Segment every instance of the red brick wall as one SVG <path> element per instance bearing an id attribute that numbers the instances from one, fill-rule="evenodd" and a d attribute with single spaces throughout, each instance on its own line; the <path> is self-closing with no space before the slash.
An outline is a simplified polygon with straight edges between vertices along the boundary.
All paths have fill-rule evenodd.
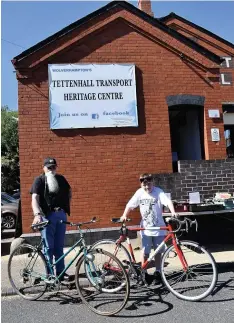
<path id="1" fill-rule="evenodd" d="M 211 142 L 209 138 L 210 128 L 215 126 L 212 119 L 208 118 L 208 107 L 217 109 L 219 108 L 221 115 L 220 120 L 217 120 L 219 129 L 223 138 L 223 126 L 222 111 L 221 107 L 218 102 L 234 102 L 234 68 L 226 68 L 220 67 L 220 73 L 227 73 L 227 72 L 232 74 L 232 85 L 221 85 L 217 87 L 213 97 L 209 103 L 206 100 L 207 107 L 205 115 L 205 124 L 207 140 L 206 138 L 205 143 L 206 159 L 213 159 L 213 155 L 209 146 L 216 145 L 216 151 L 220 150 L 219 151 L 220 155 L 219 159 L 223 154 L 223 148 L 222 144 L 218 143 L 215 144 Z M 202 31 L 183 22 L 176 18 L 172 18 L 165 23 L 175 30 L 183 35 L 189 38 L 195 37 L 197 39 L 197 43 L 201 45 L 216 54 L 220 56 L 230 56 L 234 57 L 234 49 L 228 45 L 217 39 L 207 34 Z"/>
<path id="2" fill-rule="evenodd" d="M 176 18 L 174 18 L 167 21 L 166 24 L 180 33 L 189 38 L 193 37 L 197 37 L 197 43 L 201 45 L 219 56 L 223 56 L 234 57 L 234 49 L 227 44 L 223 43 L 222 41 L 215 38 L 181 21 Z M 219 96 L 220 96 L 222 102 L 234 102 L 234 68 L 230 69 L 224 68 L 221 67 L 220 72 L 223 73 L 232 73 L 232 78 L 233 84 L 230 86 L 224 85 L 219 88 L 220 92 Z"/>
<path id="3" fill-rule="evenodd" d="M 165 100 L 168 95 L 185 94 L 204 95 L 206 99 L 205 104 L 205 116 L 208 108 L 217 107 L 221 109 L 221 102 L 218 81 L 210 84 L 206 72 L 195 66 L 182 61 L 178 55 L 165 47 L 159 44 L 158 39 L 163 37 L 172 43 L 174 42 L 186 52 L 187 48 L 152 27 L 126 13 L 121 14 L 127 18 L 135 21 L 138 27 L 155 34 L 158 38 L 150 38 L 127 24 L 120 20 L 113 23 L 112 28 L 100 28 L 97 33 L 67 48 L 61 53 L 51 57 L 40 65 L 32 74 L 31 78 L 20 78 L 18 91 L 19 101 L 19 131 L 23 229 L 24 233 L 29 231 L 32 218 L 29 190 L 33 180 L 42 170 L 43 159 L 47 156 L 52 156 L 56 158 L 59 166 L 59 172 L 65 175 L 72 187 L 73 193 L 71 221 L 81 221 L 96 216 L 101 220 L 96 227 L 110 226 L 110 218 L 121 216 L 126 203 L 138 186 L 138 175 L 143 172 L 159 173 L 172 171 L 168 108 Z M 139 127 L 128 129 L 79 129 L 50 131 L 49 126 L 48 83 L 47 63 L 134 63 L 136 67 L 138 111 L 139 115 Z M 210 141 L 210 128 L 213 124 L 211 120 L 206 120 L 206 159 L 220 159 L 225 157 L 225 145 L 223 137 L 218 145 Z M 215 66 L 215 64 L 188 49 L 188 53 L 195 56 L 201 64 Z M 33 55 L 34 61 L 41 60 L 41 52 Z M 215 124 L 222 132 L 223 124 Z"/>

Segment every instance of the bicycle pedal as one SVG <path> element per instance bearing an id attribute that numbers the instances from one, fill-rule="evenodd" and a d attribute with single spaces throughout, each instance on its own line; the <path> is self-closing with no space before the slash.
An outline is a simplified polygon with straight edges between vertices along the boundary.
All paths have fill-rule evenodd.
<path id="1" fill-rule="evenodd" d="M 70 281 L 61 281 L 60 283 L 61 285 L 68 286 L 72 284 L 72 282 Z"/>
<path id="2" fill-rule="evenodd" d="M 126 260 L 123 260 L 123 263 L 129 265 L 130 265 L 130 262 Z"/>

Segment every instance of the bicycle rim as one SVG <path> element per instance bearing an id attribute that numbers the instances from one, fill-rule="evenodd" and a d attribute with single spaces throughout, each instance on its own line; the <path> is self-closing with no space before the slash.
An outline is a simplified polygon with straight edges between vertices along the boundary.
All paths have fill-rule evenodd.
<path id="1" fill-rule="evenodd" d="M 26 244 L 22 244 L 14 250 L 9 259 L 8 266 L 8 274 L 10 282 L 17 294 L 26 299 L 31 300 L 35 300 L 42 296 L 46 290 L 47 286 L 43 278 L 45 279 L 47 275 L 46 263 L 43 255 L 39 252 L 33 246 Z"/>
<path id="2" fill-rule="evenodd" d="M 187 264 L 187 268 L 185 270 L 180 259 L 178 250 L 173 245 L 168 248 L 163 255 L 161 267 L 162 277 L 165 284 L 172 293 L 179 298 L 190 301 L 198 301 L 210 295 L 216 285 L 217 279 L 217 271 L 215 262 L 213 257 L 206 249 L 191 241 L 180 241 L 178 245 L 182 253 Z"/>
<path id="3" fill-rule="evenodd" d="M 76 269 L 76 273 L 75 277 L 77 289 L 82 300 L 92 311 L 98 314 L 108 316 L 116 314 L 124 307 L 128 300 L 129 294 L 129 282 L 128 277 L 124 268 L 120 261 L 113 255 L 102 249 L 94 249 L 89 252 L 87 257 L 83 256 L 79 261 Z"/>

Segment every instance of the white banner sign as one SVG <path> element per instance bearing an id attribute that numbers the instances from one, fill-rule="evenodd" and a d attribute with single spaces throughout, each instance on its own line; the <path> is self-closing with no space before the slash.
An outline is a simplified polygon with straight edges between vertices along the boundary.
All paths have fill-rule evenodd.
<path id="1" fill-rule="evenodd" d="M 135 65 L 130 64 L 53 64 L 48 66 L 49 78 L 49 94 L 50 116 L 50 129 L 57 129 L 84 128 L 105 127 L 138 127 L 138 121 L 136 95 Z"/>

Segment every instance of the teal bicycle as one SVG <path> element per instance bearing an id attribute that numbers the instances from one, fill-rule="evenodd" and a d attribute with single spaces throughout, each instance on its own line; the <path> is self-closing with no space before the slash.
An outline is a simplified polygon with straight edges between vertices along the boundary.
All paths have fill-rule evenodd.
<path id="1" fill-rule="evenodd" d="M 71 265 L 77 260 L 75 272 L 75 281 L 78 292 L 81 299 L 93 312 L 103 315 L 113 315 L 119 312 L 126 304 L 129 296 L 129 278 L 121 262 L 112 254 L 100 248 L 92 249 L 87 246 L 84 237 L 84 233 L 81 226 L 97 222 L 95 217 L 91 221 L 79 223 L 60 221 L 62 223 L 77 227 L 80 237 L 74 245 L 70 247 L 68 251 L 55 262 L 51 263 L 48 254 L 46 244 L 42 235 L 39 244 L 35 246 L 25 243 L 17 247 L 10 256 L 8 264 L 8 273 L 10 282 L 16 293 L 25 299 L 30 300 L 37 300 L 47 291 L 59 291 L 61 283 L 61 278 Z M 75 249 L 75 255 L 69 263 L 65 267 L 64 271 L 58 276 L 54 275 L 54 269 L 57 263 L 70 254 Z M 41 231 L 49 224 L 49 220 L 32 226 L 33 229 Z M 76 247 L 80 248 L 76 251 Z"/>

